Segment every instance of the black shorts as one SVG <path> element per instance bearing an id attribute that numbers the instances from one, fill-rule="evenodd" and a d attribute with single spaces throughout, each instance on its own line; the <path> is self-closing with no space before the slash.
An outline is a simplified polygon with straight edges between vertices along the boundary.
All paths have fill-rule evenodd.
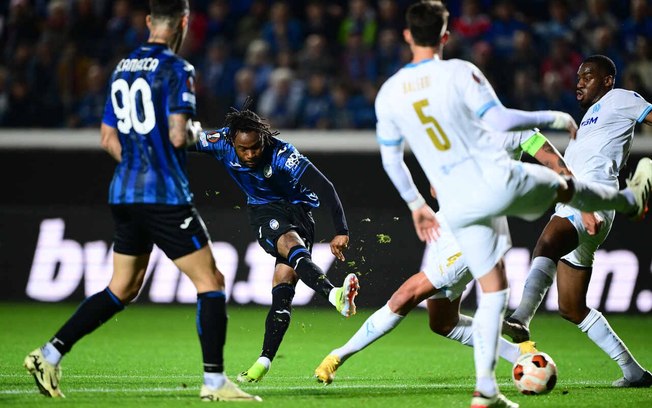
<path id="1" fill-rule="evenodd" d="M 276 248 L 276 244 L 279 237 L 290 230 L 295 230 L 305 243 L 307 249 L 311 252 L 314 239 L 315 224 L 311 212 L 312 207 L 304 204 L 294 204 L 284 201 L 280 201 L 272 203 L 260 205 L 248 205 L 248 212 L 251 226 L 261 247 L 268 253 L 276 257 L 278 263 L 288 264 L 287 260 L 278 255 Z"/>
<path id="2" fill-rule="evenodd" d="M 189 254 L 205 246 L 210 239 L 204 223 L 194 206 L 188 205 L 132 204 L 123 204 L 121 205 L 110 205 L 115 225 L 114 242 L 114 252 L 122 254 L 136 256 L 151 253 L 154 243 L 172 260 Z"/>

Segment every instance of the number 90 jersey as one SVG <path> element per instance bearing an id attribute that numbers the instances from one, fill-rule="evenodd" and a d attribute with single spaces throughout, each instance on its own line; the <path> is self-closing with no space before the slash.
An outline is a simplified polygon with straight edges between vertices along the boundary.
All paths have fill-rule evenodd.
<path id="1" fill-rule="evenodd" d="M 118 63 L 112 75 L 108 98 L 105 107 L 103 123 L 117 129 L 122 149 L 122 159 L 116 168 L 109 192 L 109 204 L 149 203 L 154 204 L 184 205 L 192 202 L 186 170 L 186 149 L 175 149 L 169 139 L 168 115 L 184 113 L 191 117 L 195 114 L 194 67 L 172 52 L 166 44 L 146 43 Z"/>
<path id="2" fill-rule="evenodd" d="M 479 69 L 471 63 L 457 59 L 443 60 L 436 58 L 406 65 L 385 82 L 376 97 L 377 139 L 381 145 L 400 145 L 405 138 L 431 184 L 435 187 L 441 210 L 449 206 L 455 206 L 461 194 L 476 195 L 481 191 L 490 191 L 493 183 L 501 183 L 509 177 L 510 158 L 501 144 L 496 142 L 492 136 L 496 132 L 487 127 L 481 118 L 487 110 L 500 103 L 493 89 Z M 482 196 L 476 196 L 475 201 L 487 200 Z M 486 184 L 488 188 L 482 190 L 477 187 Z"/>

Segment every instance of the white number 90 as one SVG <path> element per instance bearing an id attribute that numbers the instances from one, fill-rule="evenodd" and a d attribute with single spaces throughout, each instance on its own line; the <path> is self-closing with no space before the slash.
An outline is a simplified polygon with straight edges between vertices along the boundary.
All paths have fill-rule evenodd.
<path id="1" fill-rule="evenodd" d="M 118 119 L 118 128 L 121 133 L 128 134 L 132 128 L 139 134 L 147 134 L 155 127 L 156 121 L 154 106 L 152 102 L 152 94 L 150 86 L 144 78 L 137 78 L 130 87 L 128 83 L 123 79 L 118 79 L 111 84 L 111 98 L 115 114 Z M 137 97 L 140 97 L 140 103 L 143 109 L 143 121 L 140 120 L 137 109 L 138 104 Z M 120 97 L 120 103 L 117 102 Z"/>

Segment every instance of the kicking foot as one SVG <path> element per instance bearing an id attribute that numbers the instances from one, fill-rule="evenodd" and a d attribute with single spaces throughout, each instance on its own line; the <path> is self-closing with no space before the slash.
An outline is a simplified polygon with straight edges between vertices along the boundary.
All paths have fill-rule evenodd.
<path id="1" fill-rule="evenodd" d="M 357 277 L 353 272 L 352 274 L 347 275 L 344 281 L 343 286 L 337 289 L 336 296 L 336 308 L 343 316 L 348 317 L 356 314 L 356 306 L 354 302 L 359 290 L 359 282 Z"/>

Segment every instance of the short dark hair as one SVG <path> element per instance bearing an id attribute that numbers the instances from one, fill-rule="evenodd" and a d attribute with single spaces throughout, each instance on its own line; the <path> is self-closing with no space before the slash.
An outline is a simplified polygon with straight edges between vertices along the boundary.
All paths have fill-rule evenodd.
<path id="1" fill-rule="evenodd" d="M 600 72 L 606 76 L 611 76 L 616 77 L 617 72 L 615 64 L 612 59 L 604 55 L 596 54 L 597 55 L 592 55 L 586 58 L 582 63 L 591 63 L 595 64 L 598 68 Z"/>
<path id="2" fill-rule="evenodd" d="M 435 47 L 439 45 L 442 35 L 446 29 L 448 24 L 449 13 L 446 7 L 441 1 L 435 0 L 424 0 L 412 5 L 407 9 L 406 16 L 406 22 L 415 44 L 419 46 Z"/>
<path id="3" fill-rule="evenodd" d="M 189 13 L 189 0 L 149 0 L 150 8 L 150 14 L 156 18 L 170 18 L 175 19 L 183 16 Z"/>
<path id="4" fill-rule="evenodd" d="M 232 107 L 230 112 L 226 114 L 224 126 L 229 128 L 228 139 L 233 145 L 237 131 L 244 131 L 246 132 L 253 131 L 258 133 L 264 146 L 271 145 L 273 137 L 280 133 L 276 130 L 272 130 L 268 123 L 254 112 L 250 108 L 253 103 L 253 99 L 248 97 L 240 110 Z"/>

